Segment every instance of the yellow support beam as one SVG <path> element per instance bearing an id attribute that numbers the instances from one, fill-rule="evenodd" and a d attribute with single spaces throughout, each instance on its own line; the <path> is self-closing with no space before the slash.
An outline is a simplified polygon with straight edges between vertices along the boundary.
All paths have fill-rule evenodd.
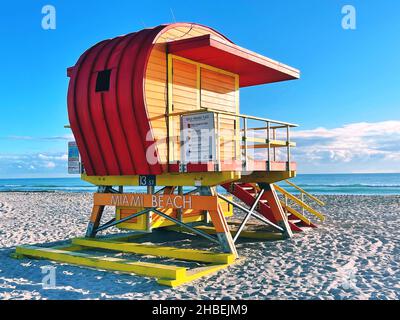
<path id="1" fill-rule="evenodd" d="M 234 171 L 226 171 L 224 172 L 212 172 L 190 173 L 165 173 L 156 176 L 156 186 L 163 186 L 170 185 L 172 180 L 175 186 L 214 186 L 238 180 L 241 178 L 241 173 Z M 127 176 L 88 176 L 85 174 L 81 174 L 81 179 L 92 184 L 99 186 L 139 186 L 139 175 Z"/>
<path id="2" fill-rule="evenodd" d="M 155 277 L 165 279 L 177 280 L 186 278 L 186 268 L 169 265 L 153 264 L 155 263 L 138 262 L 110 257 L 99 257 L 82 253 L 64 250 L 60 250 L 49 248 L 43 248 L 35 246 L 21 246 L 16 248 L 16 254 L 29 257 L 49 259 L 54 261 L 95 268 L 100 269 L 117 271 L 136 274 L 144 276 Z"/>
<path id="3" fill-rule="evenodd" d="M 149 234 L 149 232 L 145 231 L 138 231 L 136 232 L 131 232 L 116 234 L 110 234 L 102 236 L 97 236 L 96 239 L 98 240 L 117 241 L 119 242 L 124 241 L 128 241 L 130 240 L 139 238 Z"/>
<path id="4" fill-rule="evenodd" d="M 324 221 L 325 217 L 319 212 L 314 209 L 307 204 L 302 201 L 287 191 L 281 187 L 275 184 L 274 187 L 275 185 L 276 190 L 286 196 L 293 201 L 317 217 L 322 221 Z"/>
<path id="5" fill-rule="evenodd" d="M 266 142 L 265 144 L 266 139 L 258 138 L 247 138 L 248 141 L 259 143 L 259 144 L 252 145 L 248 145 L 247 148 L 251 149 L 255 149 L 274 148 L 286 147 L 288 146 L 288 142 L 281 140 L 270 140 L 270 144 L 269 146 Z M 296 147 L 296 143 L 292 142 L 290 142 L 289 145 L 291 147 Z M 244 149 L 244 146 L 242 146 L 242 149 Z"/>
<path id="6" fill-rule="evenodd" d="M 306 191 L 300 187 L 296 185 L 288 180 L 285 180 L 285 182 L 296 189 L 302 193 L 303 193 L 320 205 L 323 206 L 325 206 L 325 203 L 316 197 Z"/>
<path id="7" fill-rule="evenodd" d="M 173 287 L 176 287 L 187 283 L 198 279 L 205 276 L 212 274 L 228 267 L 229 265 L 225 264 L 223 265 L 216 265 L 198 268 L 187 271 L 187 274 L 185 278 L 176 279 L 176 280 L 163 279 L 159 279 L 157 282 L 162 285 Z"/>
<path id="8" fill-rule="evenodd" d="M 106 241 L 91 239 L 77 238 L 72 240 L 73 244 L 87 247 L 112 250 L 117 251 L 130 253 L 172 258 L 188 261 L 195 261 L 209 263 L 213 263 L 232 264 L 235 259 L 233 254 L 224 254 L 201 250 L 187 249 L 182 249 L 171 247 L 167 247 L 135 243 L 131 243 L 112 241 Z"/>

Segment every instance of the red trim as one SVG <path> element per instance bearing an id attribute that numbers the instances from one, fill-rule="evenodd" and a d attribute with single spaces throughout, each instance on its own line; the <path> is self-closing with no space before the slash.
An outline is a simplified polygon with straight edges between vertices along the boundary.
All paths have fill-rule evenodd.
<path id="1" fill-rule="evenodd" d="M 243 171 L 242 163 L 243 162 L 239 161 L 227 162 L 221 162 L 220 166 L 220 170 L 216 170 L 216 163 L 212 162 L 200 163 L 191 163 L 187 164 L 186 168 L 186 172 L 213 172 L 236 171 L 240 172 Z M 263 172 L 267 171 L 267 165 L 266 161 L 254 161 L 249 163 L 248 164 L 247 171 L 254 171 Z M 287 162 L 271 162 L 271 171 L 287 171 Z M 180 172 L 180 164 L 174 163 L 169 165 L 169 172 Z M 291 162 L 291 170 L 295 172 L 297 166 L 295 162 Z"/>
<path id="2" fill-rule="evenodd" d="M 224 42 L 209 35 L 174 41 L 168 44 L 168 48 L 169 52 L 192 60 L 213 66 L 240 75 L 240 86 L 243 87 L 289 80 L 298 79 L 300 75 L 300 71 L 243 48 L 232 43 Z"/>

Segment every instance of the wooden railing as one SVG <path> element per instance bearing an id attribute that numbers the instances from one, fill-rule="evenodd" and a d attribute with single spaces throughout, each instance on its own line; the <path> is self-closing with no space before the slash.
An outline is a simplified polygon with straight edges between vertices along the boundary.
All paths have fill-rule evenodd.
<path id="1" fill-rule="evenodd" d="M 228 116 L 238 121 L 239 126 L 234 137 L 230 140 L 238 143 L 238 156 L 242 161 L 245 169 L 248 161 L 252 161 L 256 158 L 249 154 L 251 149 L 254 154 L 255 150 L 266 149 L 266 154 L 263 158 L 267 163 L 267 170 L 271 170 L 271 162 L 282 160 L 278 159 L 277 148 L 286 148 L 286 152 L 287 171 L 291 171 L 291 148 L 297 145 L 291 141 L 290 129 L 299 125 L 265 118 L 252 116 L 202 108 L 203 109 L 184 112 L 171 113 L 166 117 L 181 117 L 185 115 L 208 112 L 214 112 L 216 119 L 216 133 L 217 145 L 219 148 L 221 137 L 219 133 L 219 120 L 221 116 Z M 255 122 L 258 126 L 251 127 L 249 122 Z M 179 137 L 171 137 L 174 139 L 179 139 Z M 169 159 L 175 161 L 180 159 Z M 283 133 L 283 137 L 279 137 Z"/>

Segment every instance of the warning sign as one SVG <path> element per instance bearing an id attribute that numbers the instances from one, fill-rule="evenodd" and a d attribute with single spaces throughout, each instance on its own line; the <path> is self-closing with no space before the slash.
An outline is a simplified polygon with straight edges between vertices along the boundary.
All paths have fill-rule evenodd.
<path id="1" fill-rule="evenodd" d="M 181 140 L 182 144 L 181 153 L 181 157 L 182 163 L 200 163 L 214 161 L 216 160 L 216 141 L 215 128 L 214 113 L 210 112 L 202 113 L 182 116 L 181 121 Z"/>

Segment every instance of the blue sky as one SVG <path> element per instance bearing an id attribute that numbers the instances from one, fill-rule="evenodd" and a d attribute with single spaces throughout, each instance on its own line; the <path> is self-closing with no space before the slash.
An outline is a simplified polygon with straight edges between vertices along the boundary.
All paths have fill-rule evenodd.
<path id="1" fill-rule="evenodd" d="M 295 136 L 299 144 L 295 154 L 299 163 L 299 172 L 400 172 L 400 28 L 400 2 L 396 0 L 347 0 L 208 1 L 197 2 L 181 1 L 76 1 L 40 1 L 27 0 L 23 1 L 3 1 L 0 22 L 1 47 L 0 56 L 2 63 L 0 83 L 0 177 L 33 177 L 66 176 L 65 157 L 69 131 L 62 127 L 68 123 L 66 108 L 66 95 L 68 83 L 66 68 L 73 65 L 83 51 L 100 40 L 152 26 L 173 21 L 171 8 L 177 21 L 199 22 L 217 29 L 239 45 L 300 69 L 303 75 L 300 80 L 243 89 L 241 93 L 241 112 L 301 124 Z M 342 6 L 352 4 L 357 9 L 357 30 L 344 30 L 341 25 Z M 48 3 L 55 6 L 57 14 L 57 30 L 43 30 L 41 8 Z"/>

